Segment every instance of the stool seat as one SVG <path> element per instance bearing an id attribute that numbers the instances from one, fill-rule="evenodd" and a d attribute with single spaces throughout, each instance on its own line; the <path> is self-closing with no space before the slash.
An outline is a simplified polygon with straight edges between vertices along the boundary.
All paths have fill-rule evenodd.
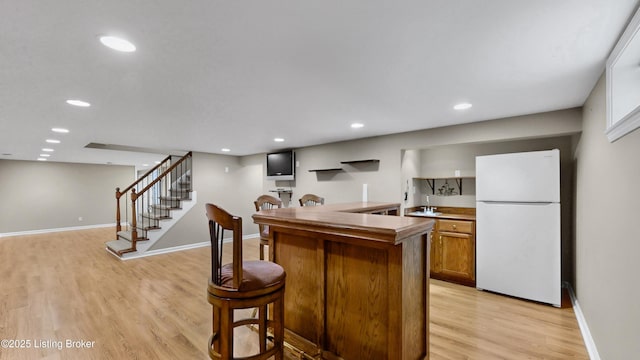
<path id="1" fill-rule="evenodd" d="M 243 276 L 240 285 L 237 289 L 233 287 L 233 263 L 226 264 L 221 267 L 221 285 L 213 284 L 210 280 L 208 290 L 212 295 L 230 297 L 240 297 L 244 298 L 261 295 L 265 293 L 274 291 L 285 284 L 286 273 L 282 267 L 276 263 L 265 261 L 256 260 L 252 261 L 242 261 Z"/>

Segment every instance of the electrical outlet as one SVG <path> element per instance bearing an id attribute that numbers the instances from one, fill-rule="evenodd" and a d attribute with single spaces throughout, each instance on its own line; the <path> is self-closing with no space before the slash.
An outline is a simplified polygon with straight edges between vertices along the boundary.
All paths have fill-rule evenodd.
<path id="1" fill-rule="evenodd" d="M 83 217 L 81 215 L 79 218 L 78 216 L 78 221 L 81 222 L 83 221 Z"/>

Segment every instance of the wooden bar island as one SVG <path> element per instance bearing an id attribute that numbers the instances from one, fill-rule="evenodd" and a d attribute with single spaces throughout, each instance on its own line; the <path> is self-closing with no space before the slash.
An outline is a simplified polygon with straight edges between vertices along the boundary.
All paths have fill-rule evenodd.
<path id="1" fill-rule="evenodd" d="M 285 341 L 296 349 L 298 358 L 346 359 L 428 359 L 429 349 L 428 329 L 429 325 L 429 236 L 434 220 L 380 214 L 399 214 L 399 204 L 385 203 L 359 202 L 306 207 L 286 208 L 259 211 L 253 217 L 255 223 L 269 226 L 271 236 L 269 250 L 270 260 L 282 265 L 287 274 L 285 297 Z"/>

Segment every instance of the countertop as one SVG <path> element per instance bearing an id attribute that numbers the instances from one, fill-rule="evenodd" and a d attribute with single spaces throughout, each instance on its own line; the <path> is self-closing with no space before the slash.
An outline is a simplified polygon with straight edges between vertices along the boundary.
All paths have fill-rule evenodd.
<path id="1" fill-rule="evenodd" d="M 476 221 L 475 209 L 471 208 L 465 208 L 443 207 L 436 208 L 436 213 L 426 213 L 422 211 L 422 206 L 409 209 L 408 208 L 405 214 L 406 217 L 419 217 L 437 219 L 465 220 L 472 221 Z"/>
<path id="2" fill-rule="evenodd" d="M 255 223 L 272 226 L 277 226 L 349 236 L 356 236 L 361 238 L 395 244 L 399 244 L 406 238 L 416 234 L 421 234 L 429 232 L 433 226 L 433 222 L 426 219 L 419 219 L 415 217 L 408 217 L 367 214 L 363 212 L 400 206 L 400 204 L 372 202 L 365 203 L 357 202 L 316 206 L 284 208 L 265 210 L 261 210 L 252 216 Z"/>

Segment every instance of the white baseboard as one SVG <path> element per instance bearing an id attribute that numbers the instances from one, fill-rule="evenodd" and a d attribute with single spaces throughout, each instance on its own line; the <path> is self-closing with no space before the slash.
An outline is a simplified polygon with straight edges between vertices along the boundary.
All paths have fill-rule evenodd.
<path id="1" fill-rule="evenodd" d="M 253 233 L 255 234 L 243 235 L 243 240 L 254 239 L 252 238 L 257 238 L 261 235 L 258 233 Z"/>
<path id="2" fill-rule="evenodd" d="M 113 227 L 115 228 L 115 223 L 108 224 L 100 224 L 81 226 L 58 228 L 47 229 L 33 230 L 5 233 L 0 233 L 0 238 L 5 237 L 16 236 L 29 235 L 49 233 L 57 232 L 70 231 L 92 229 L 96 228 Z"/>
<path id="3" fill-rule="evenodd" d="M 601 359 L 597 350 L 596 345 L 592 337 L 590 332 L 585 318 L 582 312 L 572 287 L 569 282 L 564 282 L 564 284 L 567 289 L 569 293 L 578 324 L 590 358 L 592 360 L 599 360 Z"/>
<path id="4" fill-rule="evenodd" d="M 202 242 L 184 245 L 154 250 L 150 250 L 145 252 L 141 254 L 131 253 L 126 253 L 119 259 L 124 260 L 129 260 L 170 253 L 180 251 L 188 250 L 203 247 L 210 246 L 210 241 Z M 258 232 L 254 234 L 244 235 L 243 240 L 251 239 L 260 237 Z M 233 240 L 230 238 L 223 241 L 226 243 L 230 242 Z M 128 254 L 132 254 L 128 256 Z"/>
<path id="5" fill-rule="evenodd" d="M 126 253 L 119 259 L 123 260 L 128 260 L 135 259 L 164 254 L 180 251 L 188 250 L 203 247 L 210 246 L 209 240 L 204 242 L 196 243 L 166 248 L 154 250 L 148 250 L 141 254 L 136 254 L 135 252 L 131 253 Z"/>

